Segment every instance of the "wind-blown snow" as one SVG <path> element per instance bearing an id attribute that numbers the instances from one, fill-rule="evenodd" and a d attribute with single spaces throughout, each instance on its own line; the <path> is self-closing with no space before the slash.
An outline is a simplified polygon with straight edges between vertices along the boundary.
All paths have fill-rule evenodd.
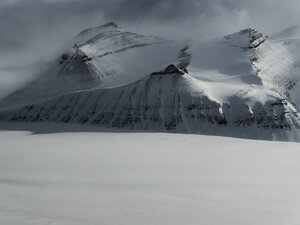
<path id="1" fill-rule="evenodd" d="M 227 225 L 238 224 L 248 225 L 259 224 L 297 224 L 300 219 L 299 144 L 289 143 L 254 141 L 208 136 L 171 134 L 121 133 L 100 132 L 94 127 L 68 125 L 14 124 L 1 124 L 0 142 L 0 220 L 2 225 L 36 225 L 47 224 L 60 225 L 97 224 L 118 225 L 145 225 L 162 224 L 166 225 L 199 224 Z M 84 130 L 90 132 L 75 132 Z"/>
<path id="2" fill-rule="evenodd" d="M 291 98 L 295 104 L 299 106 L 300 104 L 300 86 L 299 79 L 300 75 L 299 71 L 300 59 L 300 25 L 298 25 L 286 29 L 281 32 L 273 37 L 277 42 L 285 47 L 289 54 L 289 60 L 291 57 L 294 62 L 294 67 L 289 67 L 292 69 L 292 73 L 289 76 L 293 79 L 290 79 L 290 84 L 291 90 L 290 92 Z"/>

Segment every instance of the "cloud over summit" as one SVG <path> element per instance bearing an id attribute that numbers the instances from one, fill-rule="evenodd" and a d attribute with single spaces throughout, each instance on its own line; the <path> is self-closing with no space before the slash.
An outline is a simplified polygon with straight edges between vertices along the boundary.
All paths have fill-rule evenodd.
<path id="1" fill-rule="evenodd" d="M 267 34 L 276 33 L 289 26 L 300 23 L 300 2 L 292 0 L 280 1 L 276 0 L 171 0 L 76 0 L 1 0 L 0 5 L 0 68 L 16 65 L 20 66 L 39 61 L 51 61 L 51 57 L 57 54 L 74 35 L 88 27 L 100 25 L 107 22 L 113 21 L 126 30 L 148 34 L 151 34 L 170 39 L 192 39 L 201 40 L 231 33 L 249 27 L 255 28 Z"/>

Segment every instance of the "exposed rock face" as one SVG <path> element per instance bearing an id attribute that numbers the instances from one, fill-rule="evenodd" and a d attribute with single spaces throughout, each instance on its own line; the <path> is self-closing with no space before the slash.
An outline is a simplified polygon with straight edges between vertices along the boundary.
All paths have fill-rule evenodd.
<path id="1" fill-rule="evenodd" d="M 254 49 L 258 47 L 266 41 L 267 37 L 263 35 L 263 34 L 259 32 L 254 29 L 248 29 L 241 32 L 245 32 L 249 34 L 249 38 L 250 42 L 249 44 L 249 48 L 251 49 L 255 48 Z"/>
<path id="2" fill-rule="evenodd" d="M 253 68 L 255 69 L 258 75 L 262 80 L 264 84 L 271 87 L 276 89 L 284 98 L 289 98 L 289 92 L 297 83 L 299 78 L 298 74 L 299 70 L 299 66 L 292 56 L 283 45 L 274 41 L 267 39 L 262 42 L 259 38 L 256 42 L 256 46 L 253 51 L 250 52 L 250 57 Z M 260 44 L 259 40 L 260 41 L 265 44 Z"/>
<path id="3" fill-rule="evenodd" d="M 82 79 L 86 80 L 92 77 L 92 80 L 97 80 L 97 83 L 102 82 L 109 76 L 113 74 L 106 71 L 101 71 L 95 66 L 100 58 L 113 54 L 135 48 L 165 42 L 164 40 L 154 37 L 137 34 L 123 31 L 115 23 L 107 23 L 107 24 L 97 27 L 84 30 L 76 37 L 73 49 L 74 53 L 70 57 L 68 53 L 63 54 L 60 61 L 61 67 L 58 74 L 66 76 L 67 75 L 72 76 L 81 75 Z"/>
<path id="4" fill-rule="evenodd" d="M 250 28 L 249 28 L 236 33 L 231 35 L 225 36 L 225 42 L 230 45 L 234 47 L 238 47 L 244 50 L 253 49 L 255 49 L 265 42 L 267 40 L 267 36 L 266 36 L 254 29 Z"/>
<path id="5" fill-rule="evenodd" d="M 173 65 L 169 65 L 162 73 L 155 73 L 143 79 L 131 84 L 111 89 L 77 92 L 57 97 L 47 101 L 36 104 L 29 105 L 9 111 L 0 113 L 0 119 L 7 121 L 29 121 L 33 122 L 38 121 L 91 124 L 100 126 L 130 129 L 161 131 L 186 132 L 191 133 L 204 133 L 209 130 L 211 131 L 216 130 L 221 127 L 225 128 L 244 127 L 254 127 L 268 130 L 299 128 L 299 114 L 292 106 L 280 99 L 264 104 L 257 103 L 251 109 L 248 105 L 241 103 L 241 99 L 234 98 L 227 104 L 221 104 L 210 99 L 203 91 L 202 93 L 200 83 L 197 91 L 193 91 L 192 85 L 197 84 L 197 80 L 184 73 Z"/>
<path id="6" fill-rule="evenodd" d="M 78 49 L 77 49 L 75 53 L 71 56 L 67 56 L 67 54 L 63 54 L 60 62 L 62 65 L 57 73 L 61 76 L 75 76 L 79 77 L 79 81 L 88 81 L 97 83 L 101 83 L 104 78 L 104 75 L 99 71 L 98 71 L 96 67 L 91 63 L 90 62 L 92 59 Z"/>
<path id="7" fill-rule="evenodd" d="M 39 101 L 74 91 L 80 91 L 98 87 L 109 79 L 121 80 L 135 69 L 138 68 L 135 75 L 139 78 L 147 75 L 149 71 L 154 72 L 149 68 L 152 66 L 151 59 L 157 56 L 153 56 L 140 59 L 139 56 L 144 57 L 146 51 L 145 48 L 154 45 L 158 45 L 155 51 L 159 52 L 159 46 L 170 42 L 156 37 L 132 33 L 121 30 L 115 23 L 109 23 L 101 26 L 84 30 L 71 42 L 73 46 L 58 57 L 57 61 L 54 66 L 39 76 L 36 80 L 20 90 L 12 94 L 7 98 L 0 102 L 0 108 L 10 107 L 16 105 Z M 126 77 L 123 82 L 122 80 L 118 85 L 125 83 Z M 131 64 L 137 64 L 137 66 L 131 66 Z M 141 62 L 132 62 L 134 61 L 141 60 Z M 136 77 L 131 79 L 135 81 Z M 149 62 L 146 61 L 150 58 Z"/>
<path id="8" fill-rule="evenodd" d="M 249 29 L 242 30 L 238 33 L 231 35 L 225 37 L 225 43 L 235 47 L 238 47 L 244 50 L 248 56 L 251 64 L 257 75 L 262 81 L 264 86 L 270 87 L 271 89 L 275 89 L 280 96 L 287 101 L 292 103 L 297 102 L 297 99 L 291 98 L 290 93 L 299 81 L 299 71 L 300 71 L 298 63 L 294 59 L 285 46 L 281 43 L 276 42 L 254 29 Z"/>
<path id="9" fill-rule="evenodd" d="M 172 75 L 170 74 L 179 75 L 184 75 L 185 73 L 184 71 L 180 69 L 176 66 L 172 64 L 173 65 L 169 65 L 165 70 L 159 72 L 155 72 L 151 74 L 154 75 Z"/>
<path id="10" fill-rule="evenodd" d="M 57 122 L 89 124 L 111 128 L 177 132 L 249 137 L 254 137 L 262 139 L 271 139 L 276 134 L 283 136 L 288 132 L 300 129 L 300 113 L 289 92 L 297 78 L 292 71 L 297 71 L 297 67 L 283 46 L 276 43 L 254 29 L 247 29 L 235 34 L 226 36 L 217 46 L 224 46 L 234 53 L 233 58 L 231 52 L 224 54 L 228 58 L 224 67 L 217 67 L 221 72 L 214 74 L 210 77 L 206 75 L 211 70 L 206 70 L 210 63 L 206 64 L 197 71 L 196 56 L 189 52 L 191 46 L 184 44 L 176 45 L 158 38 L 122 31 L 116 24 L 110 23 L 102 26 L 85 30 L 78 35 L 73 50 L 60 56 L 58 67 L 54 77 L 36 81 L 32 84 L 0 102 L 0 121 Z M 110 78 L 123 81 L 118 83 L 108 82 Z M 16 102 L 8 107 L 1 107 L 7 103 Z M 217 62 L 221 64 L 223 57 L 222 53 Z M 195 73 L 203 73 L 204 77 L 196 76 Z M 169 46 L 178 48 L 173 51 Z"/>

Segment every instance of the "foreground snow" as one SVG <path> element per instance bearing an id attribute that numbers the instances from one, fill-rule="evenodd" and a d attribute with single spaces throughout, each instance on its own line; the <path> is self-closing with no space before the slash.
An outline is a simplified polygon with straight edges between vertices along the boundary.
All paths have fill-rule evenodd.
<path id="1" fill-rule="evenodd" d="M 0 139 L 0 217 L 1 225 L 41 225 L 45 224 L 64 225 L 98 224 L 117 225 L 151 225 L 155 224 L 170 225 L 196 224 L 225 225 L 241 224 L 245 225 L 264 224 L 268 225 L 285 224 L 297 224 L 300 219 L 299 211 L 300 207 L 300 145 L 295 143 L 265 142 L 216 137 L 192 135 L 145 133 L 127 133 L 95 132 L 97 128 L 91 127 L 33 124 L 1 124 Z"/>

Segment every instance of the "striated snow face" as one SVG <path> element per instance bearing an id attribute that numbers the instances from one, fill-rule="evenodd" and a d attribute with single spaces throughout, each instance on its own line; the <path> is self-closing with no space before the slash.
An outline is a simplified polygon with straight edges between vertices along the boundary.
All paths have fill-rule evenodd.
<path id="1" fill-rule="evenodd" d="M 289 59 L 291 59 L 291 57 L 294 62 L 294 66 L 290 66 L 290 70 L 289 73 L 285 73 L 288 78 L 289 83 L 285 82 L 283 82 L 288 84 L 288 90 L 289 98 L 297 105 L 299 110 L 300 100 L 300 85 L 299 81 L 300 77 L 299 67 L 300 63 L 300 27 L 299 25 L 286 29 L 273 37 L 276 41 L 279 44 L 285 48 L 285 51 L 288 51 Z"/>
<path id="2" fill-rule="evenodd" d="M 166 41 L 156 37 L 141 35 L 123 31 L 114 24 L 110 23 L 94 28 L 88 29 L 82 32 L 76 37 L 74 46 L 59 57 L 55 65 L 33 82 L 26 87 L 13 94 L 0 103 L 1 107 L 6 107 L 29 103 L 42 101 L 46 99 L 70 92 L 102 87 L 114 87 L 135 81 L 152 73 L 152 72 L 161 70 L 171 63 L 180 63 L 183 59 L 179 57 L 183 54 L 180 52 L 186 45 L 186 43 Z"/>
<path id="3" fill-rule="evenodd" d="M 266 104 L 257 103 L 251 108 L 238 96 L 232 97 L 227 104 L 221 104 L 210 99 L 206 94 L 205 88 L 200 81 L 190 76 L 175 66 L 171 65 L 164 71 L 154 73 L 148 77 L 127 85 L 114 88 L 78 92 L 65 95 L 37 104 L 33 104 L 8 112 L 0 113 L 0 120 L 23 121 L 37 122 L 35 121 L 91 124 L 100 126 L 117 128 L 141 130 L 215 134 L 230 136 L 249 137 L 263 139 L 273 139 L 275 134 L 277 140 L 289 140 L 283 131 L 287 130 L 291 132 L 294 127 L 299 128 L 298 114 L 293 107 L 280 99 L 264 103 Z M 238 128 L 246 128 L 250 129 L 245 133 L 237 133 Z"/>
<path id="4" fill-rule="evenodd" d="M 89 28 L 84 30 L 77 35 L 74 40 L 75 43 L 73 44 L 80 45 L 84 44 L 88 41 L 98 35 L 102 33 L 112 32 L 119 31 L 121 32 L 121 28 L 118 27 L 115 23 L 111 22 L 97 27 L 95 27 Z"/>
<path id="5" fill-rule="evenodd" d="M 79 34 L 73 50 L 62 56 L 53 76 L 44 77 L 9 97 L 0 103 L 3 109 L 0 113 L 0 119 L 7 121 L 39 121 L 73 123 L 85 123 L 100 126 L 128 129 L 226 135 L 252 138 L 300 141 L 297 134 L 300 127 L 298 105 L 296 99 L 299 68 L 294 56 L 283 43 L 272 40 L 252 28 L 240 32 L 207 42 L 196 43 L 172 42 L 153 37 L 123 31 L 112 22 L 100 27 L 88 29 Z M 296 134 L 291 139 L 288 133 Z"/>

